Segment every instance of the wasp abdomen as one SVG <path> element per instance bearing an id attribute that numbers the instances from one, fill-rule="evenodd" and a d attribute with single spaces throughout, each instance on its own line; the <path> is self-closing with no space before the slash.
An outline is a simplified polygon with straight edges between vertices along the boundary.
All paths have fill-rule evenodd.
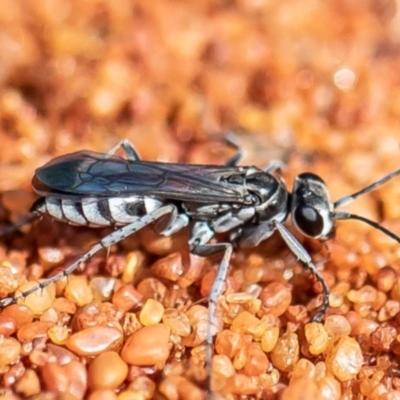
<path id="1" fill-rule="evenodd" d="M 117 225 L 125 225 L 136 221 L 145 215 L 161 206 L 163 202 L 157 199 L 145 196 L 116 197 L 104 198 L 85 197 L 78 199 L 61 198 L 54 196 L 49 196 L 38 199 L 32 206 L 31 211 L 40 214 L 47 214 L 57 220 L 74 225 L 85 225 L 93 227 L 100 227 Z"/>

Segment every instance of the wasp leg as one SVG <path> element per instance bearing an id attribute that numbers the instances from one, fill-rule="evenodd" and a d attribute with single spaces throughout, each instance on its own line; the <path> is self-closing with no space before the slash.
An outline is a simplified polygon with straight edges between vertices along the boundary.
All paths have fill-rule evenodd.
<path id="1" fill-rule="evenodd" d="M 113 155 L 121 148 L 125 151 L 127 158 L 130 161 L 140 161 L 141 159 L 133 144 L 127 139 L 123 139 L 110 149 L 108 150 L 106 154 L 111 155 Z"/>
<path id="2" fill-rule="evenodd" d="M 268 222 L 260 223 L 257 225 L 251 225 L 240 228 L 235 232 L 232 233 L 230 237 L 231 240 L 236 242 L 240 248 L 251 248 L 256 247 L 263 241 L 269 238 L 274 233 L 276 229 L 271 221 L 266 221 Z"/>
<path id="3" fill-rule="evenodd" d="M 242 147 L 239 142 L 239 140 L 237 136 L 234 131 L 228 131 L 223 135 L 222 140 L 225 144 L 235 150 L 236 150 L 236 152 L 230 159 L 226 161 L 224 165 L 227 166 L 237 166 L 239 162 L 243 159 L 245 153 Z"/>
<path id="4" fill-rule="evenodd" d="M 214 134 L 209 136 L 210 140 L 221 142 L 236 151 L 234 155 L 224 163 L 225 166 L 232 167 L 236 166 L 244 158 L 245 152 L 240 144 L 237 136 L 234 131 L 228 130 L 230 131 L 225 132 L 221 134 Z"/>
<path id="5" fill-rule="evenodd" d="M 214 233 L 207 223 L 199 221 L 195 223 L 193 228 L 191 237 L 189 241 L 190 248 L 192 253 L 204 257 L 220 253 L 224 253 L 216 275 L 209 297 L 209 325 L 207 330 L 206 343 L 206 356 L 205 360 L 206 364 L 207 380 L 207 389 L 211 389 L 212 354 L 213 336 L 218 330 L 216 310 L 217 299 L 220 297 L 229 267 L 229 263 L 232 255 L 233 247 L 231 243 L 224 243 L 206 244 L 208 242 L 214 234 Z"/>
<path id="6" fill-rule="evenodd" d="M 290 249 L 311 271 L 319 283 L 321 284 L 323 293 L 323 300 L 322 304 L 318 313 L 314 316 L 313 321 L 318 322 L 323 318 L 329 305 L 329 296 L 330 292 L 323 278 L 317 268 L 312 261 L 311 257 L 301 244 L 287 229 L 284 225 L 277 221 L 274 221 L 274 225 Z"/>
<path id="7" fill-rule="evenodd" d="M 169 214 L 171 215 L 169 225 L 173 225 L 177 215 L 177 208 L 173 205 L 166 205 L 144 216 L 140 219 L 116 230 L 99 241 L 88 251 L 72 264 L 63 271 L 40 283 L 36 286 L 26 291 L 16 294 L 12 297 L 7 298 L 0 300 L 0 308 L 15 302 L 20 299 L 24 298 L 37 290 L 42 289 L 51 284 L 63 278 L 68 276 L 83 263 L 103 248 L 108 248 L 113 245 L 118 243 L 139 230 L 161 218 Z"/>
<path id="8" fill-rule="evenodd" d="M 156 232 L 158 232 L 159 235 L 167 237 L 172 235 L 178 232 L 185 227 L 190 223 L 190 217 L 185 214 L 178 214 L 174 220 L 170 222 L 169 223 L 166 227 L 160 229 L 156 224 L 155 228 Z"/>
<path id="9" fill-rule="evenodd" d="M 232 255 L 233 247 L 231 243 L 218 243 L 216 244 L 202 245 L 198 246 L 192 250 L 192 253 L 202 256 L 206 256 L 223 252 L 223 256 L 220 264 L 218 268 L 217 274 L 213 283 L 209 297 L 209 324 L 207 329 L 206 344 L 206 352 L 205 357 L 207 377 L 207 389 L 211 389 L 212 358 L 213 348 L 213 336 L 218 332 L 218 324 L 216 310 L 217 312 L 217 302 L 222 292 L 223 287 L 229 267 L 229 263 Z"/>
<path id="10" fill-rule="evenodd" d="M 14 232 L 26 225 L 30 224 L 36 220 L 40 217 L 37 213 L 32 213 L 25 218 L 10 226 L 8 226 L 2 229 L 0 229 L 0 237 Z"/>
<path id="11" fill-rule="evenodd" d="M 282 171 L 284 170 L 286 166 L 285 162 L 284 162 L 280 160 L 272 160 L 262 169 L 267 173 L 271 173 L 271 174 L 277 171 L 278 170 Z"/>

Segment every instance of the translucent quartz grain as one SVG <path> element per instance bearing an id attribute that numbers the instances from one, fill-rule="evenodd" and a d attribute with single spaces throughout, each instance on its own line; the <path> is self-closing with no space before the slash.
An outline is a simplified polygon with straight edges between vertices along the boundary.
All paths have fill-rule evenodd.
<path id="1" fill-rule="evenodd" d="M 228 378 L 225 390 L 229 393 L 240 395 L 252 395 L 256 393 L 259 389 L 259 379 L 256 377 L 250 377 L 240 373 L 238 373 Z"/>
<path id="2" fill-rule="evenodd" d="M 63 345 L 66 341 L 69 336 L 70 332 L 71 331 L 67 328 L 68 327 L 56 325 L 48 329 L 47 333 L 49 337 L 49 338 L 54 344 Z"/>
<path id="3" fill-rule="evenodd" d="M 305 335 L 309 346 L 309 350 L 312 355 L 318 355 L 325 351 L 329 344 L 329 335 L 327 331 L 321 323 L 310 323 L 305 326 Z"/>
<path id="4" fill-rule="evenodd" d="M 38 249 L 38 253 L 40 264 L 45 268 L 43 269 L 48 270 L 60 264 L 64 261 L 64 253 L 59 248 L 53 247 L 41 247 Z"/>
<path id="5" fill-rule="evenodd" d="M 123 336 L 122 332 L 117 328 L 106 326 L 96 326 L 94 327 L 88 328 L 78 332 L 70 336 L 65 343 L 66 347 L 78 355 L 87 356 L 91 355 L 91 356 L 99 354 L 107 350 L 112 350 L 118 348 L 121 344 Z"/>
<path id="6" fill-rule="evenodd" d="M 62 365 L 67 364 L 74 360 L 76 361 L 78 360 L 78 356 L 73 353 L 69 350 L 64 347 L 63 347 L 50 343 L 47 344 L 47 349 L 49 353 L 49 354 L 54 355 L 58 364 Z"/>
<path id="7" fill-rule="evenodd" d="M 23 298 L 18 300 L 18 304 L 23 304 L 29 307 L 35 315 L 39 315 L 46 310 L 52 306 L 55 299 L 56 293 L 54 284 L 50 284 L 44 288 L 36 291 L 27 296 Z M 18 292 L 23 292 L 33 288 L 33 287 L 37 287 L 38 283 L 44 281 L 39 279 L 39 282 L 34 281 L 27 282 L 18 288 Z"/>
<path id="8" fill-rule="evenodd" d="M 389 300 L 387 301 L 386 301 L 382 308 L 379 310 L 377 319 L 380 323 L 381 322 L 387 321 L 395 317 L 400 311 L 400 302 L 395 300 Z"/>
<path id="9" fill-rule="evenodd" d="M 155 278 L 146 278 L 137 285 L 136 289 L 143 297 L 145 299 L 151 298 L 156 300 L 161 301 L 165 298 L 166 292 L 166 286 L 162 282 Z"/>
<path id="10" fill-rule="evenodd" d="M 245 334 L 250 334 L 256 337 L 261 337 L 266 327 L 264 323 L 258 318 L 252 314 L 246 311 L 241 311 L 233 320 L 230 329 L 234 332 Z"/>
<path id="11" fill-rule="evenodd" d="M 169 344 L 170 328 L 163 324 L 158 324 L 144 327 L 135 332 L 127 339 L 121 352 L 121 356 L 124 361 L 129 364 L 143 366 L 147 365 L 162 364 L 166 361 L 169 356 Z"/>
<path id="12" fill-rule="evenodd" d="M 235 374 L 235 370 L 231 361 L 230 358 L 225 355 L 214 355 L 212 361 L 212 368 L 213 374 L 217 374 L 226 378 L 227 378 Z"/>
<path id="13" fill-rule="evenodd" d="M 275 347 L 279 337 L 279 328 L 276 326 L 271 326 L 273 327 L 268 327 L 264 332 L 261 337 L 261 346 L 263 350 L 263 351 L 268 352 L 273 351 L 271 350 Z"/>
<path id="14" fill-rule="evenodd" d="M 291 379 L 296 379 L 304 377 L 310 378 L 314 378 L 315 374 L 315 366 L 310 360 L 303 358 L 301 358 L 296 364 L 293 371 L 290 375 Z"/>
<path id="15" fill-rule="evenodd" d="M 262 312 L 268 314 L 270 313 L 276 316 L 282 315 L 287 309 L 290 305 L 292 300 L 292 296 L 290 288 L 279 282 L 272 282 L 263 289 L 259 297 L 262 302 L 261 308 Z"/>
<path id="16" fill-rule="evenodd" d="M 145 258 L 142 252 L 138 251 L 133 251 L 128 254 L 126 265 L 122 273 L 122 280 L 124 283 L 131 284 L 134 279 L 134 278 L 138 271 L 141 267 L 143 263 Z"/>
<path id="17" fill-rule="evenodd" d="M 152 299 L 148 299 L 143 306 L 140 312 L 139 316 L 139 320 L 143 326 L 157 325 L 162 319 L 164 314 L 164 307 L 161 303 L 156 300 Z"/>
<path id="18" fill-rule="evenodd" d="M 117 400 L 117 395 L 113 390 L 107 389 L 103 389 L 105 390 L 96 390 L 90 393 L 90 395 L 86 398 L 89 400 Z"/>
<path id="19" fill-rule="evenodd" d="M 377 289 L 369 285 L 364 286 L 358 290 L 350 290 L 347 295 L 347 298 L 352 302 L 358 304 L 373 304 L 376 300 L 378 293 Z"/>
<path id="20" fill-rule="evenodd" d="M 70 315 L 75 314 L 77 309 L 77 305 L 64 297 L 57 297 L 53 303 L 52 307 L 59 312 L 63 313 L 72 314 Z"/>
<path id="21" fill-rule="evenodd" d="M 247 353 L 247 361 L 243 369 L 243 373 L 249 376 L 256 376 L 266 372 L 268 370 L 270 363 L 266 354 L 262 350 L 259 345 L 255 343 L 251 343 L 248 348 Z"/>
<path id="22" fill-rule="evenodd" d="M 385 266 L 379 270 L 377 277 L 377 281 L 376 281 L 378 289 L 385 292 L 388 292 L 392 289 L 395 282 L 396 281 L 397 273 L 393 268 L 389 266 Z"/>
<path id="23" fill-rule="evenodd" d="M 45 388 L 49 391 L 57 394 L 61 394 L 69 396 L 73 398 L 83 398 L 87 390 L 87 372 L 86 367 L 81 361 L 71 361 L 71 362 L 62 366 L 55 363 L 47 363 L 42 367 L 40 368 L 41 372 L 41 376 L 44 383 Z"/>
<path id="24" fill-rule="evenodd" d="M 35 321 L 21 327 L 17 332 L 17 338 L 22 342 L 30 342 L 35 339 L 43 337 L 47 337 L 47 331 L 55 324 L 51 322 L 41 321 Z"/>
<path id="25" fill-rule="evenodd" d="M 278 340 L 276 345 L 270 354 L 271 360 L 274 366 L 281 371 L 285 371 L 284 372 L 292 370 L 294 366 L 297 362 L 299 358 L 299 344 L 298 337 L 295 333 L 287 332 L 281 336 Z"/>
<path id="26" fill-rule="evenodd" d="M 186 400 L 204 400 L 205 396 L 204 395 L 204 391 L 200 388 L 194 383 L 187 379 L 183 379 L 181 383 L 178 386 L 178 391 L 179 399 Z"/>
<path id="27" fill-rule="evenodd" d="M 146 399 L 150 400 L 154 398 L 154 394 L 156 389 L 156 383 L 150 377 L 143 375 L 139 375 L 141 376 L 137 376 L 128 386 L 128 389 L 137 393 L 141 395 Z"/>
<path id="28" fill-rule="evenodd" d="M 177 282 L 180 287 L 185 288 L 191 285 L 196 281 L 202 276 L 203 270 L 206 260 L 205 258 L 189 253 L 187 255 L 187 259 L 183 258 L 184 264 L 183 262 L 184 268 L 183 274 L 179 277 Z"/>
<path id="29" fill-rule="evenodd" d="M 343 335 L 348 336 L 351 332 L 351 325 L 347 318 L 343 316 L 339 315 L 332 315 L 325 318 L 324 328 L 330 336 L 339 336 Z"/>
<path id="30" fill-rule="evenodd" d="M 369 338 L 369 342 L 373 348 L 379 352 L 389 352 L 392 344 L 396 338 L 397 334 L 397 331 L 395 327 L 388 325 L 390 326 L 380 326 L 373 332 L 371 334 Z"/>
<path id="31" fill-rule="evenodd" d="M 41 314 L 39 320 L 45 322 L 51 322 L 55 324 L 58 323 L 62 323 L 59 313 L 52 307 L 51 307 Z"/>
<path id="32" fill-rule="evenodd" d="M 10 336 L 11 335 L 16 331 L 16 321 L 12 318 L 4 315 L 0 315 L 0 335 L 6 336 Z"/>
<path id="33" fill-rule="evenodd" d="M 304 376 L 304 377 L 296 379 L 290 381 L 288 387 L 282 392 L 281 400 L 320 400 L 319 392 L 317 385 L 312 378 Z"/>
<path id="34" fill-rule="evenodd" d="M 1 315 L 12 318 L 16 324 L 16 328 L 19 329 L 20 327 L 33 321 L 34 314 L 32 310 L 28 306 L 21 304 L 13 304 L 2 310 Z"/>
<path id="35" fill-rule="evenodd" d="M 91 288 L 88 284 L 86 276 L 79 276 L 71 275 L 68 280 L 67 286 L 65 288 L 64 292 L 64 296 L 71 301 L 81 307 L 92 302 L 93 300 L 93 292 Z"/>
<path id="36" fill-rule="evenodd" d="M 12 364 L 18 360 L 21 355 L 21 345 L 16 339 L 12 338 L 0 337 L 0 369 L 8 365 Z"/>
<path id="37" fill-rule="evenodd" d="M 102 277 L 95 277 L 89 281 L 89 285 L 92 290 L 94 301 L 105 301 L 110 300 L 113 293 L 114 287 L 116 282 L 114 278 Z"/>
<path id="38" fill-rule="evenodd" d="M 171 330 L 171 332 L 176 334 L 182 337 L 185 337 L 189 335 L 191 331 L 190 323 L 189 319 L 186 314 L 177 310 L 173 308 L 167 308 L 164 312 L 162 319 L 163 323 L 168 326 Z"/>
<path id="39" fill-rule="evenodd" d="M 191 347 L 195 347 L 204 343 L 209 325 L 208 311 L 206 307 L 198 305 L 194 305 L 185 313 L 189 320 L 191 328 L 191 333 L 187 336 L 183 338 L 183 342 L 185 346 Z"/>
<path id="40" fill-rule="evenodd" d="M 116 389 L 124 382 L 128 374 L 128 366 L 116 352 L 108 351 L 99 355 L 90 363 L 88 371 L 88 382 L 89 386 L 92 390 L 105 389 Z"/>
<path id="41" fill-rule="evenodd" d="M 158 260 L 152 264 L 151 269 L 154 275 L 172 281 L 177 281 L 183 273 L 183 269 L 182 258 L 181 252 L 176 252 Z"/>
<path id="42" fill-rule="evenodd" d="M 233 360 L 233 364 L 236 370 L 240 370 L 243 369 L 246 364 L 248 360 L 248 351 L 249 347 L 252 342 L 252 337 L 249 335 L 242 335 L 243 339 L 243 345 L 239 350 L 235 356 Z"/>
<path id="43" fill-rule="evenodd" d="M 361 349 L 359 344 L 354 338 L 343 336 L 337 340 L 327 352 L 326 357 L 326 363 L 328 370 L 342 382 L 355 378 L 361 369 L 364 361 Z"/>
<path id="44" fill-rule="evenodd" d="M 143 297 L 131 284 L 125 284 L 120 286 L 114 294 L 112 298 L 112 303 L 120 310 L 124 311 L 128 311 L 135 308 L 139 306 Z"/>
<path id="45" fill-rule="evenodd" d="M 328 375 L 318 381 L 318 388 L 320 396 L 319 399 L 324 400 L 338 400 L 342 399 L 342 391 L 341 384 L 334 376 Z"/>
<path id="46" fill-rule="evenodd" d="M 219 354 L 228 356 L 231 360 L 235 356 L 243 345 L 243 339 L 241 333 L 233 332 L 229 330 L 223 330 L 217 334 L 215 342 L 215 348 L 217 353 Z"/>
<path id="47" fill-rule="evenodd" d="M 21 378 L 15 383 L 15 388 L 16 392 L 26 397 L 29 397 L 34 395 L 40 393 L 41 390 L 39 376 L 38 378 L 37 372 L 32 369 L 27 368 Z"/>

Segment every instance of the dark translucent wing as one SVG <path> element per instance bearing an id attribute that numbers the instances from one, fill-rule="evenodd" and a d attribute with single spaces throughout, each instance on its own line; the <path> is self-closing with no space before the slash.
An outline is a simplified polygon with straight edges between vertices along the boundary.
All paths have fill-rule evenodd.
<path id="1" fill-rule="evenodd" d="M 60 195 L 101 196 L 108 197 L 112 196 L 151 195 L 173 200 L 203 202 L 218 201 L 242 203 L 248 201 L 249 194 L 242 183 L 247 170 L 252 167 L 232 167 L 201 165 L 164 163 L 140 161 L 132 162 L 119 157 L 93 152 L 83 151 L 56 158 L 37 170 L 32 183 L 36 191 L 43 196 L 54 192 Z M 234 175 L 236 183 L 228 182 L 229 177 L 231 181 Z"/>

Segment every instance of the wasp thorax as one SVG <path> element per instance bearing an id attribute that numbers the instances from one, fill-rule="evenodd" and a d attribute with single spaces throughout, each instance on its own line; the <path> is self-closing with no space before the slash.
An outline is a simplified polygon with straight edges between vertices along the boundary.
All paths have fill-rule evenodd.
<path id="1" fill-rule="evenodd" d="M 261 171 L 246 177 L 246 183 L 245 181 L 246 188 L 250 193 L 258 199 L 259 203 L 263 203 L 269 200 L 277 191 L 280 185 L 278 178 L 270 174 Z"/>

